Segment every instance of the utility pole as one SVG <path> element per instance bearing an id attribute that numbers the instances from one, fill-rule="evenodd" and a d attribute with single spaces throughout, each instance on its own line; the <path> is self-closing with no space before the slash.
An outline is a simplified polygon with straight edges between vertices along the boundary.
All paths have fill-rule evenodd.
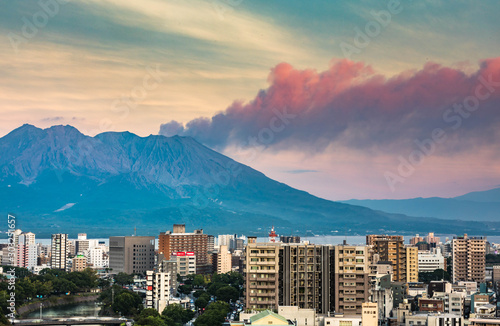
<path id="1" fill-rule="evenodd" d="M 42 311 L 43 303 L 40 303 L 40 320 L 42 320 Z"/>

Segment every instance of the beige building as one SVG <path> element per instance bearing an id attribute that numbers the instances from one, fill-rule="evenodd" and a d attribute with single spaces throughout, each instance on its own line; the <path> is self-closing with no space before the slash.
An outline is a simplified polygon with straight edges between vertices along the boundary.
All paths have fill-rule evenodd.
<path id="1" fill-rule="evenodd" d="M 196 265 L 197 261 L 196 256 L 194 252 L 175 252 L 171 255 L 176 259 L 177 265 L 177 271 L 180 276 L 186 276 L 192 274 L 196 274 Z"/>
<path id="2" fill-rule="evenodd" d="M 367 302 L 362 304 L 362 316 L 361 321 L 363 326 L 378 326 L 378 307 L 377 303 L 371 303 Z"/>
<path id="3" fill-rule="evenodd" d="M 403 236 L 375 235 L 366 235 L 366 244 L 373 246 L 374 253 L 379 255 L 379 261 L 391 261 L 393 268 L 393 281 L 398 282 L 407 282 L 407 270 L 406 249 L 404 245 L 404 240 Z"/>
<path id="4" fill-rule="evenodd" d="M 414 246 L 407 246 L 406 249 L 406 282 L 418 282 L 418 263 L 419 265 L 418 256 L 418 247 Z"/>
<path id="5" fill-rule="evenodd" d="M 369 247 L 365 246 L 358 246 L 340 245 L 334 247 L 334 276 L 332 294 L 332 303 L 335 307 L 335 312 L 348 315 L 360 315 L 362 312 L 362 304 L 368 301 L 370 294 L 370 262 L 371 260 Z"/>
<path id="6" fill-rule="evenodd" d="M 466 233 L 463 237 L 455 237 L 452 241 L 452 280 L 455 284 L 460 281 L 467 281 L 484 282 L 485 278 L 485 265 L 486 243 L 486 239 L 482 237 L 468 237 Z"/>
<path id="7" fill-rule="evenodd" d="M 261 243 L 249 242 L 246 248 L 245 255 L 245 280 L 246 282 L 245 301 L 247 309 L 275 309 L 278 305 L 277 298 L 278 294 L 279 260 L 279 253 L 280 243 Z"/>
<path id="8" fill-rule="evenodd" d="M 129 274 L 144 273 L 149 270 L 153 270 L 155 261 L 155 238 L 148 236 L 118 236 L 109 238 L 109 266 L 112 270 L 112 274 L 116 274 L 122 272 Z"/>
<path id="9" fill-rule="evenodd" d="M 217 273 L 222 274 L 227 273 L 232 271 L 232 255 L 229 251 L 228 249 L 228 245 L 220 245 L 219 247 L 219 251 L 217 255 Z"/>
<path id="10" fill-rule="evenodd" d="M 86 257 L 82 255 L 78 255 L 72 259 L 72 266 L 71 271 L 82 271 L 86 269 L 87 267 L 87 259 Z"/>

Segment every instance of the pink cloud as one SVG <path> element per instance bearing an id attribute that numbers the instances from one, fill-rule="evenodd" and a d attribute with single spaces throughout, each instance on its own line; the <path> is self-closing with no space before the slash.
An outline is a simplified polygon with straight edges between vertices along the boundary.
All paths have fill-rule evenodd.
<path id="1" fill-rule="evenodd" d="M 427 63 L 421 70 L 405 71 L 391 78 L 376 73 L 373 68 L 362 63 L 347 60 L 333 61 L 329 69 L 322 72 L 310 69 L 299 70 L 286 63 L 279 64 L 272 69 L 268 77 L 269 87 L 259 92 L 249 103 L 235 102 L 224 111 L 209 118 L 201 118 L 190 121 L 184 126 L 174 121 L 161 126 L 160 133 L 175 130 L 180 134 L 192 136 L 211 147 L 222 149 L 229 145 L 248 146 L 257 143 L 277 150 L 301 147 L 312 151 L 323 150 L 329 145 L 336 144 L 362 150 L 377 148 L 381 151 L 391 153 L 413 146 L 414 140 L 428 138 L 435 128 L 456 132 L 444 151 L 463 151 L 472 145 L 491 145 L 500 140 L 496 138 L 500 125 L 500 57 L 482 61 L 476 71 L 467 74 L 459 68 L 446 67 L 435 63 Z M 461 129 L 455 130 L 454 124 L 444 119 L 443 114 L 468 97 L 474 95 L 481 79 L 491 81 L 488 99 L 480 100 L 479 107 L 466 118 L 462 117 Z M 453 112 L 448 117 L 455 117 L 459 113 Z"/>

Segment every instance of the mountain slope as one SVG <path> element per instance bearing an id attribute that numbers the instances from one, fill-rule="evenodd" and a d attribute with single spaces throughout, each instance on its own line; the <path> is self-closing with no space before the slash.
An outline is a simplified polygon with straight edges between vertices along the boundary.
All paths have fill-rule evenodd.
<path id="1" fill-rule="evenodd" d="M 399 200 L 353 200 L 343 201 L 343 203 L 362 206 L 377 210 L 381 210 L 392 213 L 405 214 L 415 216 L 433 217 L 443 219 L 474 221 L 500 221 L 500 187 L 486 191 L 474 192 L 453 198 L 441 198 L 437 197 L 429 198 L 418 198 Z"/>
<path id="2" fill-rule="evenodd" d="M 95 236 L 131 234 L 136 226 L 139 234 L 155 235 L 169 228 L 172 223 L 185 222 L 190 229 L 203 227 L 210 232 L 228 232 L 264 234 L 263 230 L 274 224 L 281 233 L 304 233 L 308 230 L 319 235 L 337 231 L 341 234 L 361 234 L 391 230 L 412 232 L 420 231 L 484 233 L 485 228 L 492 230 L 500 229 L 500 223 L 478 223 L 471 225 L 465 222 L 449 223 L 443 220 L 414 218 L 372 210 L 367 208 L 324 200 L 270 179 L 263 174 L 205 147 L 189 137 L 139 136 L 126 132 L 108 132 L 92 137 L 85 136 L 72 126 L 56 126 L 43 130 L 30 125 L 24 125 L 0 139 L 0 206 L 4 215 L 11 213 L 17 216 L 17 227 L 36 232 L 42 237 L 57 232 L 77 233 L 86 232 Z"/>

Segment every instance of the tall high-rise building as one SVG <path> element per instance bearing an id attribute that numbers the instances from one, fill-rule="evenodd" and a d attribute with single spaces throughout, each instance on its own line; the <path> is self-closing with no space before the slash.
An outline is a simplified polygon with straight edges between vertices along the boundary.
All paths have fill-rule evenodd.
<path id="1" fill-rule="evenodd" d="M 406 249 L 406 282 L 418 282 L 418 247 L 414 246 L 407 246 Z"/>
<path id="2" fill-rule="evenodd" d="M 371 253 L 369 247 L 365 246 L 360 246 L 340 245 L 334 247 L 335 253 L 333 257 L 334 273 L 333 289 L 331 289 L 331 301 L 335 308 L 335 312 L 347 314 L 356 314 L 358 315 L 362 313 L 362 304 L 368 300 L 370 296 L 370 269 Z"/>
<path id="3" fill-rule="evenodd" d="M 331 285 L 333 278 L 331 273 L 332 263 L 333 247 L 329 246 L 306 244 L 283 244 L 280 249 L 279 254 L 279 306 L 296 306 L 300 308 L 305 308 L 314 309 L 318 313 L 325 313 L 333 311 L 330 298 L 331 292 Z"/>
<path id="4" fill-rule="evenodd" d="M 159 245 L 158 252 L 164 256 L 164 259 L 169 260 L 174 252 L 194 252 L 196 258 L 197 274 L 212 273 L 212 267 L 211 260 L 209 256 L 209 238 L 207 234 L 203 234 L 203 230 L 196 230 L 192 233 L 185 233 L 185 224 L 175 224 L 173 228 L 174 232 L 168 231 L 159 235 Z"/>
<path id="5" fill-rule="evenodd" d="M 155 238 L 151 236 L 118 236 L 109 238 L 109 266 L 112 270 L 112 274 L 116 274 L 122 272 L 129 274 L 138 273 L 144 273 L 149 270 L 153 270 L 155 261 Z"/>
<path id="6" fill-rule="evenodd" d="M 275 309 L 278 305 L 279 267 L 279 255 L 280 243 L 259 243 L 253 242 L 253 238 L 249 237 L 249 242 L 246 248 L 245 257 L 245 274 L 246 286 L 245 297 L 246 307 L 250 309 Z"/>
<path id="7" fill-rule="evenodd" d="M 68 245 L 68 234 L 53 234 L 51 242 L 51 268 L 54 269 L 66 270 L 67 265 Z"/>
<path id="8" fill-rule="evenodd" d="M 360 315 L 362 311 L 362 303 L 368 301 L 370 296 L 370 280 L 371 248 L 367 246 L 351 246 L 347 245 L 337 246 L 302 244 L 284 244 L 279 242 L 255 243 L 250 237 L 245 253 L 246 304 L 248 309 L 271 309 L 277 306 L 296 306 L 300 308 L 313 309 L 319 313 L 335 312 Z"/>
<path id="9" fill-rule="evenodd" d="M 482 237 L 468 237 L 466 233 L 461 237 L 455 237 L 452 241 L 452 281 L 455 283 L 459 281 L 467 281 L 484 282 L 485 278 L 485 265 L 486 239 Z"/>
<path id="10" fill-rule="evenodd" d="M 390 261 L 393 266 L 393 281 L 398 282 L 407 282 L 407 268 L 406 249 L 404 245 L 404 240 L 403 236 L 381 235 L 366 235 L 367 245 L 373 246 L 374 253 L 379 255 L 379 261 Z"/>

